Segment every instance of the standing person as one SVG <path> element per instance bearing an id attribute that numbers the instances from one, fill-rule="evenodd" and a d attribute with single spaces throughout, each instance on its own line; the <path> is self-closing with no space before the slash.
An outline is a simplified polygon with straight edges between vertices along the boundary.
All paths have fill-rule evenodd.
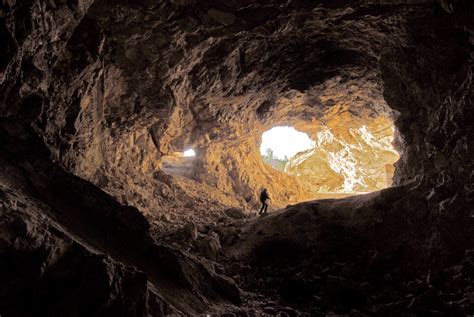
<path id="1" fill-rule="evenodd" d="M 260 194 L 260 200 L 262 204 L 262 206 L 259 212 L 259 215 L 263 213 L 261 212 L 267 213 L 268 206 L 267 199 L 270 200 L 270 198 L 269 196 L 266 188 L 264 188 Z"/>

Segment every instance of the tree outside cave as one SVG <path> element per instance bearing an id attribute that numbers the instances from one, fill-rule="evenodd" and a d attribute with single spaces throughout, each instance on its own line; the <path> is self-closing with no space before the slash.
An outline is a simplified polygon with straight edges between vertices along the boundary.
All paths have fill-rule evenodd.
<path id="1" fill-rule="evenodd" d="M 270 165 L 274 168 L 283 172 L 285 172 L 285 167 L 289 159 L 287 155 L 284 155 L 283 159 L 276 157 L 273 150 L 269 148 L 267 148 L 265 154 L 261 155 L 264 162 Z"/>

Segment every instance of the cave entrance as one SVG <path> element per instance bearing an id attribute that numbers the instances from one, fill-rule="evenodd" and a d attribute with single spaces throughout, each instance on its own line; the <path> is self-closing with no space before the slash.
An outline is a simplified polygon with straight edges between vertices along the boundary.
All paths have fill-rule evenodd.
<path id="1" fill-rule="evenodd" d="M 305 188 L 313 192 L 315 198 L 336 197 L 342 197 L 350 195 L 377 191 L 391 186 L 395 168 L 394 163 L 399 159 L 399 155 L 392 145 L 395 129 L 392 118 L 383 116 L 376 117 L 356 118 L 349 116 L 343 116 L 319 124 L 298 122 L 296 126 L 306 133 L 297 130 L 292 127 L 276 127 L 263 133 L 260 151 L 263 161 L 278 170 L 296 179 Z"/>
<path id="2" fill-rule="evenodd" d="M 316 143 L 305 133 L 297 130 L 293 127 L 287 126 L 278 126 L 266 131 L 262 135 L 262 140 L 260 150 L 261 155 L 264 162 L 270 165 L 274 168 L 283 172 L 285 172 L 285 168 L 288 161 L 294 157 L 298 153 L 313 149 Z"/>
<path id="3" fill-rule="evenodd" d="M 196 153 L 193 149 L 188 149 L 182 152 L 175 152 L 170 155 L 163 156 L 161 161 L 162 165 L 161 170 L 168 174 L 184 176 L 184 177 L 193 178 L 194 165 Z"/>

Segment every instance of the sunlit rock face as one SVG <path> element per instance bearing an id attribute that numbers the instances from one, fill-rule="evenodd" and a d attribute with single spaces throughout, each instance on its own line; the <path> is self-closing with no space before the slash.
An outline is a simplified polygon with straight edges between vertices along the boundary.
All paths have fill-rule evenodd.
<path id="1" fill-rule="evenodd" d="M 315 141 L 315 148 L 301 153 L 290 159 L 286 167 L 286 172 L 290 175 L 297 177 L 305 186 L 311 188 L 316 193 L 347 193 L 368 192 L 382 189 L 391 186 L 394 169 L 393 164 L 397 161 L 399 156 L 392 146 L 395 128 L 391 119 L 386 117 L 367 118 L 358 118 L 347 112 L 334 117 L 312 135 Z"/>

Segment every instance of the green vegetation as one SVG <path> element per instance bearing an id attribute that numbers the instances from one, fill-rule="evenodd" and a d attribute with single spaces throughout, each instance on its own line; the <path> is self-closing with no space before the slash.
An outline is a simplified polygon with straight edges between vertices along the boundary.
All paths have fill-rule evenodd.
<path id="1" fill-rule="evenodd" d="M 266 152 L 262 157 L 264 162 L 270 165 L 276 169 L 281 171 L 284 172 L 287 161 L 288 163 L 289 158 L 285 155 L 283 159 L 280 159 L 274 156 L 274 152 L 270 148 L 266 148 Z"/>

